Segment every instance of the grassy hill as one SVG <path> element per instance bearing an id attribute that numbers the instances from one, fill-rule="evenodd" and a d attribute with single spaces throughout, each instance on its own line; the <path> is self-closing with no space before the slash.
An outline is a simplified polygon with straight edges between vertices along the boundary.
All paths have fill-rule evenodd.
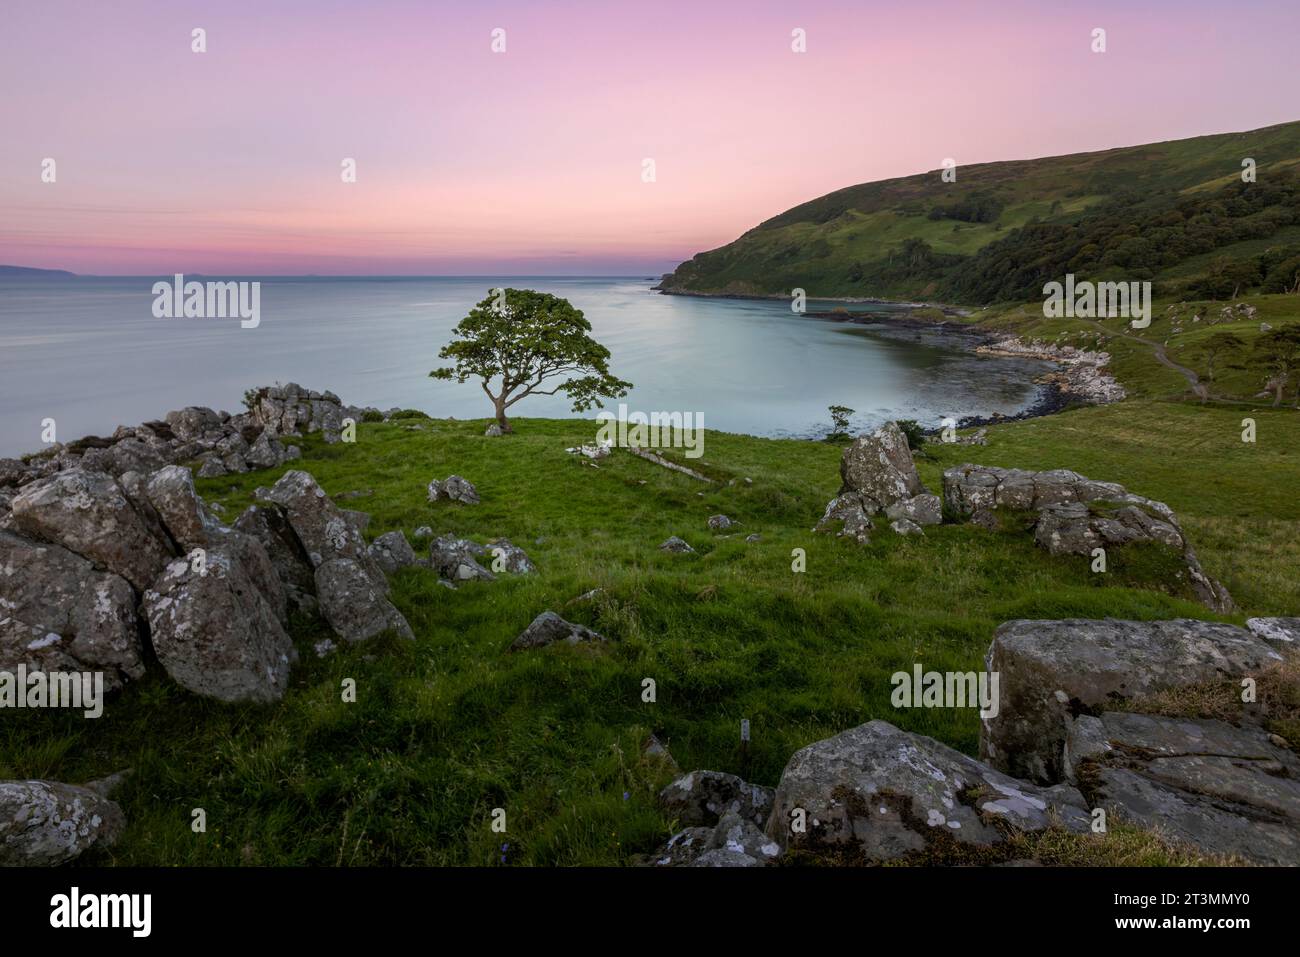
<path id="1" fill-rule="evenodd" d="M 813 296 L 906 298 L 977 304 L 1040 298 L 1042 283 L 1072 270 L 1079 278 L 1153 280 L 1159 296 L 1220 298 L 1250 291 L 1282 292 L 1300 270 L 1300 121 L 1243 133 L 1232 133 L 1082 154 L 958 167 L 956 183 L 943 183 L 939 171 L 849 187 L 803 204 L 767 220 L 728 245 L 696 256 L 665 279 L 666 291 L 726 295 L 787 295 L 798 286 Z M 1258 163 L 1256 183 L 1241 181 L 1242 161 L 1249 156 Z"/>

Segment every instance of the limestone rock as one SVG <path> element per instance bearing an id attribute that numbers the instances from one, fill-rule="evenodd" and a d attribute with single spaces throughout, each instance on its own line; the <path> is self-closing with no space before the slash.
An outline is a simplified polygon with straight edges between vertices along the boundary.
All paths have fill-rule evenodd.
<path id="1" fill-rule="evenodd" d="M 322 614 L 340 637 L 349 642 L 364 641 L 391 630 L 402 638 L 413 640 L 414 636 L 407 619 L 388 601 L 386 592 L 360 562 L 352 559 L 331 559 L 318 566 L 315 573 L 316 591 Z"/>
<path id="2" fill-rule="evenodd" d="M 691 772 L 673 781 L 661 791 L 658 800 L 664 811 L 685 827 L 704 826 L 714 827 L 725 815 L 731 814 L 760 827 L 766 824 L 773 806 L 774 792 L 772 788 L 750 784 L 735 775 L 719 771 L 702 770 Z"/>
<path id="3" fill-rule="evenodd" d="M 950 841 L 966 845 L 991 846 L 1004 842 L 1007 832 L 1037 832 L 1057 822 L 1077 833 L 1087 831 L 1089 820 L 1082 794 L 1070 787 L 1041 788 L 1009 777 L 930 738 L 905 732 L 877 719 L 799 750 L 790 760 L 782 775 L 765 833 L 785 849 L 847 853 L 855 859 L 875 862 L 893 860 Z M 791 831 L 796 807 L 806 815 L 806 832 Z"/>
<path id="4" fill-rule="evenodd" d="M 694 553 L 695 550 L 684 540 L 677 536 L 672 536 L 659 546 L 660 550 L 673 553 Z"/>
<path id="5" fill-rule="evenodd" d="M 480 564 L 478 559 L 488 555 L 488 549 L 484 546 L 466 539 L 458 539 L 453 536 L 443 536 L 435 539 L 430 545 L 430 565 L 442 578 L 454 582 L 474 580 L 495 581 L 496 576 Z"/>
<path id="6" fill-rule="evenodd" d="M 59 544 L 123 577 L 139 590 L 147 589 L 171 556 L 169 545 L 155 535 L 111 475 L 73 468 L 23 486 L 12 502 L 13 525 L 18 531 L 32 538 Z"/>
<path id="7" fill-rule="evenodd" d="M 406 567 L 416 564 L 417 560 L 415 553 L 402 531 L 398 530 L 379 535 L 368 547 L 369 554 L 386 574 L 391 575 Z"/>
<path id="8" fill-rule="evenodd" d="M 365 541 L 354 521 L 332 502 L 310 474 L 301 470 L 290 470 L 281 477 L 267 494 L 267 500 L 283 507 L 287 519 L 304 547 L 314 567 L 318 567 L 326 561 L 342 558 L 355 560 L 379 583 L 384 582 L 383 572 L 368 553 Z"/>
<path id="9" fill-rule="evenodd" d="M 1296 648 L 1300 646 L 1300 618 L 1274 617 L 1247 618 L 1246 625 L 1250 631 L 1279 648 Z"/>
<path id="10" fill-rule="evenodd" d="M 871 512 L 878 511 L 903 499 L 909 499 L 925 492 L 918 475 L 906 437 L 896 423 L 890 422 L 869 435 L 858 436 L 844 451 L 841 461 L 841 476 L 843 484 L 840 493 L 857 492 L 869 503 Z"/>
<path id="11" fill-rule="evenodd" d="M 819 533 L 835 534 L 839 537 L 850 538 L 859 544 L 867 544 L 870 540 L 870 535 L 873 525 L 869 512 L 870 506 L 864 504 L 864 498 L 858 493 L 850 492 L 838 496 L 829 502 L 822 517 L 812 531 Z"/>
<path id="12" fill-rule="evenodd" d="M 445 500 L 460 502 L 464 504 L 480 504 L 480 497 L 474 485 L 467 480 L 457 475 L 451 475 L 444 481 L 434 480 L 428 484 L 428 500 L 432 502 Z"/>
<path id="13" fill-rule="evenodd" d="M 1116 698 L 1139 699 L 1154 692 L 1184 685 L 1224 679 L 1240 679 L 1282 659 L 1263 639 L 1235 626 L 1187 619 L 1150 622 L 1068 619 L 1039 621 L 1018 619 L 999 626 L 985 660 L 987 671 L 999 674 L 999 706 L 997 715 L 982 719 L 980 757 L 1005 772 L 1044 783 L 1060 781 L 1064 772 L 1062 753 L 1068 716 L 1082 709 L 1095 709 Z"/>
<path id="14" fill-rule="evenodd" d="M 74 860 L 92 846 L 112 846 L 125 828 L 126 818 L 117 804 L 86 788 L 57 782 L 37 780 L 0 780 L 0 866 L 56 866 Z"/>
<path id="15" fill-rule="evenodd" d="M 293 530 L 284 512 L 279 506 L 270 503 L 250 506 L 235 522 L 234 528 L 254 538 L 261 543 L 282 585 L 289 606 L 301 612 L 314 612 L 318 607 L 315 595 L 314 568 L 306 551 Z"/>

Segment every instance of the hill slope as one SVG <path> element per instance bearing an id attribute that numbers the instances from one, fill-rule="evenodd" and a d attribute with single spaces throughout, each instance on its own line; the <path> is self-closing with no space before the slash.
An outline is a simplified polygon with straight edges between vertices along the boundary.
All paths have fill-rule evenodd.
<path id="1" fill-rule="evenodd" d="M 664 280 L 667 292 L 725 295 L 788 295 L 796 286 L 815 296 L 919 298 L 976 304 L 1037 298 L 1044 282 L 1071 270 L 1081 277 L 1156 281 L 1158 295 L 1229 296 L 1251 290 L 1288 292 L 1300 265 L 1300 121 L 1249 132 L 1224 134 L 1090 153 L 958 167 L 956 183 L 944 183 L 938 171 L 849 187 L 805 203 L 769 219 L 726 246 L 696 255 Z M 1241 182 L 1242 161 L 1249 156 L 1257 162 L 1257 183 Z"/>

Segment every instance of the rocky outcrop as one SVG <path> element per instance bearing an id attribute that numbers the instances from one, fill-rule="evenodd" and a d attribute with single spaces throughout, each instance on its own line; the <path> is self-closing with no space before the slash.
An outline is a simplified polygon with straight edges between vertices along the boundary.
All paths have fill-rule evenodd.
<path id="1" fill-rule="evenodd" d="M 304 547 L 298 538 L 281 507 L 271 503 L 250 506 L 236 521 L 233 528 L 258 540 L 266 551 L 284 590 L 289 607 L 301 612 L 311 613 L 318 610 L 314 567 Z"/>
<path id="2" fill-rule="evenodd" d="M 559 642 L 573 645 L 583 643 L 605 643 L 605 637 L 585 626 L 567 621 L 552 611 L 546 611 L 538 615 L 522 633 L 512 643 L 509 650 L 516 651 L 542 647 Z"/>
<path id="3" fill-rule="evenodd" d="M 24 486 L 12 502 L 12 522 L 15 529 L 29 538 L 58 544 L 124 578 L 139 590 L 147 589 L 172 555 L 169 543 L 159 538 L 110 474 L 77 469 L 66 470 Z"/>
<path id="4" fill-rule="evenodd" d="M 315 571 L 316 589 L 321 612 L 335 632 L 347 642 L 360 642 L 391 631 L 401 638 L 413 640 L 414 636 L 409 624 L 387 597 L 387 589 L 356 559 L 334 558 L 322 563 Z"/>
<path id="5" fill-rule="evenodd" d="M 171 562 L 151 589 L 145 592 L 142 606 L 149 623 L 152 643 L 159 660 L 174 681 L 196 694 L 228 702 L 270 703 L 279 700 L 286 690 L 290 665 L 297 653 L 281 622 L 284 599 L 282 586 L 261 544 L 249 536 L 231 531 L 221 542 L 210 545 L 200 567 L 185 557 Z"/>
<path id="6" fill-rule="evenodd" d="M 1216 855 L 1235 856 L 1260 864 L 1300 866 L 1300 758 L 1291 750 L 1275 745 L 1264 730 L 1250 725 L 1236 726 L 1218 720 L 1177 718 L 1128 713 L 1104 712 L 1096 716 L 1081 715 L 1070 721 L 1065 750 L 1067 774 L 1089 792 L 1093 804 L 1120 819 L 1158 831 L 1172 839 Z"/>
<path id="7" fill-rule="evenodd" d="M 282 386 L 263 387 L 252 391 L 245 397 L 253 420 L 258 425 L 278 436 L 296 436 L 321 432 L 326 442 L 338 442 L 346 415 L 339 397 L 332 393 L 307 390 L 295 383 Z"/>
<path id="8" fill-rule="evenodd" d="M 475 486 L 467 480 L 457 475 L 451 475 L 445 481 L 434 480 L 429 483 L 427 489 L 428 501 L 432 502 L 441 501 L 455 501 L 464 504 L 479 504 L 481 500 Z"/>
<path id="9" fill-rule="evenodd" d="M 1056 363 L 1059 369 L 1037 381 L 1055 383 L 1062 392 L 1090 404 L 1108 404 L 1126 399 L 1126 392 L 1109 371 L 1110 356 L 1107 352 L 1082 350 L 1073 346 L 1042 342 L 1035 340 L 1027 342 L 1013 337 L 1009 337 L 976 348 L 977 353 L 1000 356 L 1037 359 Z"/>
<path id="10" fill-rule="evenodd" d="M 920 532 L 923 526 L 939 524 L 943 519 L 939 498 L 926 490 L 918 475 L 906 436 L 894 421 L 867 435 L 860 435 L 843 451 L 840 468 L 842 485 L 836 497 L 829 502 L 821 519 L 814 528 L 814 532 L 831 533 L 865 544 L 870 540 L 873 516 L 883 513 L 891 520 L 891 527 L 897 534 L 914 534 Z"/>
<path id="11" fill-rule="evenodd" d="M 661 791 L 658 799 L 660 807 L 680 824 L 689 827 L 714 826 L 726 815 L 731 814 L 760 827 L 766 824 L 773 806 L 774 789 L 750 784 L 735 775 L 717 771 L 701 770 L 691 772 L 676 779 Z"/>
<path id="12" fill-rule="evenodd" d="M 21 866 L 57 866 L 73 860 L 93 846 L 112 846 L 125 828 L 125 817 L 117 804 L 84 787 L 43 780 L 0 780 L 0 867 Z"/>
<path id="13" fill-rule="evenodd" d="M 1069 470 L 1028 471 L 967 464 L 945 470 L 943 505 L 954 518 L 997 528 L 997 511 L 1037 512 L 1033 527 L 1036 542 L 1052 554 L 1091 555 L 1094 548 L 1114 548 L 1139 543 L 1158 545 L 1182 557 L 1183 570 L 1176 573 L 1174 585 L 1185 588 L 1210 609 L 1224 614 L 1236 609 L 1226 589 L 1205 574 L 1172 509 L 1166 504 L 1128 492 L 1122 484 L 1093 480 Z"/>
<path id="14" fill-rule="evenodd" d="M 1140 699 L 1160 690 L 1220 679 L 1239 679 L 1280 661 L 1282 657 L 1264 640 L 1236 626 L 1187 619 L 1147 622 L 1071 619 L 1063 620 L 1015 620 L 999 626 L 985 660 L 987 672 L 999 674 L 999 707 L 997 715 L 982 719 L 980 756 L 1005 772 L 1047 784 L 1063 780 L 1065 767 L 1063 755 L 1068 716 L 1102 708 L 1117 699 Z"/>
<path id="15" fill-rule="evenodd" d="M 168 466 L 153 473 L 144 484 L 145 494 L 159 519 L 169 532 L 173 540 L 183 551 L 206 546 L 210 539 L 209 530 L 214 523 L 206 511 L 196 491 L 191 470 L 180 466 Z"/>
<path id="16" fill-rule="evenodd" d="M 265 495 L 265 500 L 280 506 L 315 568 L 332 559 L 350 559 L 358 562 L 379 584 L 384 582 L 383 573 L 371 557 L 361 532 L 347 514 L 332 502 L 310 473 L 300 470 L 290 470 L 283 475 Z"/>
<path id="17" fill-rule="evenodd" d="M 1055 823 L 1082 834 L 1090 823 L 1084 799 L 1075 788 L 1062 785 L 1046 789 L 1011 778 L 928 737 L 908 733 L 878 719 L 803 748 L 790 759 L 778 785 L 765 833 L 785 850 L 795 849 L 860 862 L 888 861 L 956 845 L 993 846 L 1004 842 L 1009 833 L 1042 831 Z"/>
<path id="18" fill-rule="evenodd" d="M 13 671 L 24 664 L 29 671 L 104 672 L 106 688 L 115 689 L 128 680 L 141 678 L 145 671 L 135 609 L 137 600 L 129 582 L 117 575 L 96 570 L 92 563 L 60 546 L 29 541 L 11 533 L 0 531 L 0 671 Z"/>

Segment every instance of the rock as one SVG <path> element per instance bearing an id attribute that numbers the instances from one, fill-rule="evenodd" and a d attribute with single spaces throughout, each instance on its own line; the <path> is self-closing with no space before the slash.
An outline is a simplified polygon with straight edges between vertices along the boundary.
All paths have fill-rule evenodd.
<path id="1" fill-rule="evenodd" d="M 1300 865 L 1300 759 L 1291 751 L 1272 742 L 1265 730 L 1249 725 L 1237 727 L 1218 720 L 1175 718 L 1105 711 L 1098 716 L 1082 715 L 1070 723 L 1066 752 L 1071 777 L 1087 783 L 1094 803 L 1116 816 L 1211 854 L 1240 856 L 1260 865 Z"/>
<path id="2" fill-rule="evenodd" d="M 650 863 L 654 866 L 731 867 L 760 867 L 774 864 L 781 851 L 779 845 L 767 837 L 756 825 L 733 812 L 728 812 L 713 828 L 701 827 L 688 828 L 675 835 L 659 850 L 651 856 Z"/>
<path id="3" fill-rule="evenodd" d="M 379 585 L 386 581 L 380 568 L 370 556 L 364 539 L 354 520 L 333 503 L 308 472 L 291 469 L 281 477 L 267 494 L 268 500 L 282 507 L 291 526 L 305 549 L 313 567 L 317 568 L 326 561 L 337 559 L 356 560 Z"/>
<path id="4" fill-rule="evenodd" d="M 209 478 L 220 477 L 230 473 L 221 456 L 214 452 L 208 452 L 198 457 L 199 468 L 197 474 L 198 478 Z"/>
<path id="5" fill-rule="evenodd" d="M 894 520 L 890 524 L 890 528 L 897 534 L 904 536 L 918 534 L 924 534 L 922 528 L 914 522 L 908 519 L 903 518 Z"/>
<path id="6" fill-rule="evenodd" d="M 869 435 L 858 436 L 844 451 L 841 461 L 842 495 L 852 492 L 861 495 L 865 505 L 872 514 L 903 499 L 909 499 L 925 492 L 917 473 L 906 437 L 896 423 L 890 422 Z"/>
<path id="7" fill-rule="evenodd" d="M 301 612 L 314 613 L 318 607 L 315 595 L 314 568 L 308 555 L 281 508 L 273 504 L 251 505 L 235 522 L 234 529 L 256 539 L 263 547 L 283 587 L 288 605 Z"/>
<path id="8" fill-rule="evenodd" d="M 387 598 L 385 590 L 376 583 L 372 574 L 358 561 L 351 559 L 331 559 L 317 567 L 315 575 L 316 591 L 322 614 L 340 637 L 349 642 L 361 642 L 391 630 L 403 639 L 415 639 L 409 623 Z"/>
<path id="9" fill-rule="evenodd" d="M 111 773 L 102 778 L 87 782 L 82 786 L 105 799 L 112 799 L 124 786 L 129 778 L 134 774 L 134 769 L 130 768 Z"/>
<path id="10" fill-rule="evenodd" d="M 1282 658 L 1263 640 L 1236 626 L 1186 619 L 1148 622 L 1068 619 L 1043 621 L 1017 620 L 1000 625 L 986 657 L 986 670 L 999 675 L 998 714 L 982 719 L 980 757 L 1003 771 L 1043 783 L 1061 781 L 1064 771 L 1062 756 L 1068 715 L 1100 707 L 1115 699 L 1141 699 L 1151 693 L 1188 684 L 1245 677 Z"/>
<path id="11" fill-rule="evenodd" d="M 894 521 L 905 520 L 917 526 L 928 526 L 942 524 L 942 502 L 939 496 L 926 492 L 907 499 L 902 499 L 886 507 L 884 511 L 886 517 Z"/>
<path id="12" fill-rule="evenodd" d="M 278 467 L 286 461 L 286 451 L 283 445 L 270 429 L 264 429 L 254 442 L 244 457 L 247 464 L 254 469 L 266 469 Z"/>
<path id="13" fill-rule="evenodd" d="M 1002 843 L 1009 832 L 1038 832 L 1058 821 L 1071 831 L 1084 834 L 1090 825 L 1085 803 L 1078 790 L 1062 785 L 1046 789 L 1011 778 L 928 737 L 910 734 L 883 721 L 875 720 L 803 748 L 790 759 L 779 783 L 765 833 L 784 848 L 844 854 L 870 862 L 890 861 L 947 844 L 990 846 Z M 806 814 L 806 832 L 791 832 L 792 812 L 798 807 Z"/>
<path id="14" fill-rule="evenodd" d="M 147 589 L 171 556 L 169 545 L 155 535 L 112 476 L 101 472 L 90 472 L 73 468 L 25 485 L 11 503 L 13 527 L 28 537 L 61 545 L 123 577 L 139 590 Z"/>
<path id="15" fill-rule="evenodd" d="M 723 514 L 719 514 L 708 517 L 707 524 L 710 529 L 716 531 L 721 531 L 730 529 L 739 525 L 740 523 L 736 522 Z"/>
<path id="16" fill-rule="evenodd" d="M 485 437 L 501 437 L 504 433 L 500 426 L 496 422 L 489 424 L 484 433 Z"/>
<path id="17" fill-rule="evenodd" d="M 413 538 L 419 540 L 433 536 L 433 529 L 429 526 L 420 526 L 413 532 Z"/>
<path id="18" fill-rule="evenodd" d="M 1246 626 L 1250 631 L 1279 648 L 1296 648 L 1300 638 L 1300 618 L 1274 617 L 1258 617 L 1247 619 Z"/>
<path id="19" fill-rule="evenodd" d="M 744 542 L 752 544 L 761 541 L 761 536 L 756 533 L 752 533 L 754 534 L 747 535 Z"/>
<path id="20" fill-rule="evenodd" d="M 126 580 L 114 574 L 96 571 L 90 562 L 59 546 L 37 543 L 0 530 L 0 658 L 0 670 L 13 672 L 22 664 L 30 671 L 104 672 L 105 687 L 114 689 L 145 674 L 134 592 Z"/>
<path id="21" fill-rule="evenodd" d="M 591 642 L 605 642 L 605 637 L 583 625 L 568 622 L 553 612 L 547 611 L 537 616 L 523 632 L 517 637 L 510 647 L 511 651 L 523 650 L 545 646 L 557 642 L 572 644 Z"/>
<path id="22" fill-rule="evenodd" d="M 728 813 L 759 826 L 765 825 L 772 809 L 774 794 L 773 789 L 747 783 L 737 776 L 723 772 L 702 770 L 691 772 L 675 780 L 661 791 L 658 798 L 661 808 L 684 826 L 714 826 Z"/>
<path id="23" fill-rule="evenodd" d="M 0 780 L 0 866 L 57 866 L 73 860 L 92 847 L 113 845 L 125 828 L 126 820 L 119 806 L 86 788 L 57 782 L 37 780 Z"/>
<path id="24" fill-rule="evenodd" d="M 391 575 L 406 567 L 416 564 L 418 559 L 402 531 L 398 530 L 380 535 L 368 548 L 369 554 L 386 574 Z"/>
<path id="25" fill-rule="evenodd" d="M 651 733 L 642 744 L 641 752 L 644 759 L 659 764 L 676 772 L 679 771 L 677 764 L 668 749 L 658 738 L 655 734 Z"/>
<path id="26" fill-rule="evenodd" d="M 675 834 L 660 848 L 650 856 L 648 863 L 660 867 L 691 866 L 707 849 L 717 826 L 712 827 L 694 827 L 685 829 Z"/>
<path id="27" fill-rule="evenodd" d="M 506 539 L 500 538 L 489 541 L 488 550 L 492 557 L 491 567 L 494 572 L 503 572 L 511 574 L 528 574 L 536 572 L 536 567 L 522 548 L 514 545 Z"/>
<path id="28" fill-rule="evenodd" d="M 565 451 L 570 454 L 576 454 L 592 460 L 600 460 L 608 457 L 611 453 L 611 446 L 601 443 L 594 445 L 584 445 L 568 448 Z"/>
<path id="29" fill-rule="evenodd" d="M 660 550 L 673 553 L 694 553 L 695 550 L 686 542 L 678 536 L 672 536 L 659 546 Z"/>
<path id="30" fill-rule="evenodd" d="M 290 665 L 297 654 L 281 623 L 281 615 L 267 595 L 282 587 L 262 546 L 250 536 L 232 531 L 223 541 L 208 547 L 204 567 L 198 571 L 188 559 L 173 560 L 144 596 L 143 609 L 149 622 L 153 646 L 161 664 L 177 683 L 196 694 L 227 702 L 270 703 L 281 699 L 286 689 Z M 261 561 L 250 560 L 260 550 Z"/>
<path id="31" fill-rule="evenodd" d="M 495 581 L 497 577 L 481 565 L 477 559 L 488 554 L 488 548 L 466 539 L 456 539 L 453 535 L 436 538 L 430 545 L 430 566 L 445 579 L 455 582 L 472 580 Z"/>
<path id="32" fill-rule="evenodd" d="M 307 390 L 294 382 L 283 386 L 264 387 L 250 391 L 248 399 L 252 421 L 279 436 L 295 436 L 323 431 L 326 442 L 337 442 L 343 425 L 344 411 L 339 398 L 329 391 L 322 393 Z"/>
<path id="33" fill-rule="evenodd" d="M 944 471 L 944 506 L 954 515 L 994 529 L 998 524 L 993 510 L 1038 511 L 1034 532 L 1036 542 L 1051 553 L 1089 556 L 1096 547 L 1120 547 L 1135 543 L 1154 543 L 1180 554 L 1186 570 L 1176 576 L 1208 609 L 1225 614 L 1236 608 L 1224 586 L 1206 576 L 1173 511 L 1165 504 L 1130 493 L 1120 484 L 1092 480 L 1069 470 L 1030 472 L 967 464 Z"/>
<path id="34" fill-rule="evenodd" d="M 363 534 L 370 524 L 370 517 L 369 513 L 363 511 L 352 509 L 342 509 L 341 512 L 346 519 L 359 534 Z"/>
<path id="35" fill-rule="evenodd" d="M 151 474 L 144 487 L 146 496 L 173 540 L 184 551 L 207 546 L 210 538 L 209 529 L 215 522 L 207 513 L 195 489 L 191 470 L 180 466 L 168 466 Z"/>
<path id="36" fill-rule="evenodd" d="M 222 423 L 219 416 L 212 410 L 204 407 L 188 407 L 183 410 L 168 412 L 165 417 L 165 423 L 177 439 L 183 442 L 190 442 L 202 439 L 209 433 L 220 430 Z"/>
<path id="37" fill-rule="evenodd" d="M 860 545 L 869 543 L 873 524 L 863 498 L 859 493 L 850 492 L 838 496 L 829 502 L 822 517 L 812 531 L 819 533 L 835 534 L 839 537 L 851 538 Z"/>
<path id="38" fill-rule="evenodd" d="M 451 475 L 444 481 L 433 480 L 428 484 L 428 501 L 433 502 L 443 500 L 457 501 L 466 504 L 480 504 L 480 498 L 474 485 L 462 477 L 455 475 Z"/>
<path id="39" fill-rule="evenodd" d="M 7 487 L 15 488 L 21 484 L 27 475 L 27 465 L 19 459 L 7 458 L 0 458 L 0 488 Z"/>
<path id="40" fill-rule="evenodd" d="M 1091 404 L 1107 404 L 1123 400 L 1126 396 L 1125 390 L 1108 371 L 1110 356 L 1107 352 L 1083 350 L 1035 340 L 1026 342 L 1012 336 L 994 343 L 978 346 L 976 352 L 984 354 L 1041 359 L 1057 363 L 1058 369 L 1039 380 L 1056 384 L 1062 392 L 1079 398 Z"/>

